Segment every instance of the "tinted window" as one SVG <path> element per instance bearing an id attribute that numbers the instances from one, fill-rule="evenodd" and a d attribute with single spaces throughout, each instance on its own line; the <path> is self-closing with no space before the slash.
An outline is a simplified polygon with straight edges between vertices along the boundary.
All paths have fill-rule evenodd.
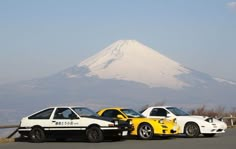
<path id="1" fill-rule="evenodd" d="M 115 110 L 107 110 L 101 115 L 104 117 L 116 118 L 118 116 L 116 115 L 120 115 L 118 114 L 122 115 L 119 111 Z"/>
<path id="2" fill-rule="evenodd" d="M 68 108 L 57 108 L 56 113 L 55 111 L 54 119 L 71 119 L 76 117 L 76 115 Z"/>
<path id="3" fill-rule="evenodd" d="M 188 116 L 189 114 L 175 107 L 168 107 L 167 109 L 171 112 L 177 116 Z"/>
<path id="4" fill-rule="evenodd" d="M 166 117 L 167 115 L 167 111 L 165 109 L 159 108 L 155 108 L 151 111 L 150 116 L 162 116 Z"/>
<path id="5" fill-rule="evenodd" d="M 87 108 L 81 107 L 77 107 L 72 109 L 80 116 L 83 117 L 98 117 L 97 113 L 96 113 L 93 111 Z"/>
<path id="6" fill-rule="evenodd" d="M 120 110 L 128 116 L 128 118 L 134 118 L 141 117 L 145 117 L 143 115 L 131 109 L 122 109 Z"/>
<path id="7" fill-rule="evenodd" d="M 47 109 L 38 113 L 35 114 L 29 117 L 29 119 L 49 119 L 54 109 L 52 108 L 48 109 Z"/>

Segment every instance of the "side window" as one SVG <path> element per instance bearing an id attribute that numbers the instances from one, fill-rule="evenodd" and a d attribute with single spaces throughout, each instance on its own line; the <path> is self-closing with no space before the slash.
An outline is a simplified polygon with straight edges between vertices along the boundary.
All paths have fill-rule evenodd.
<path id="1" fill-rule="evenodd" d="M 33 115 L 28 118 L 30 119 L 49 119 L 54 109 L 52 108 L 48 109 L 47 109 Z"/>
<path id="2" fill-rule="evenodd" d="M 118 114 L 122 114 L 118 111 L 116 110 L 107 110 L 101 115 L 104 117 L 116 118 Z"/>
<path id="3" fill-rule="evenodd" d="M 75 113 L 74 113 L 68 108 L 57 108 L 55 114 L 54 115 L 54 119 L 71 119 L 75 117 L 76 117 Z"/>
<path id="4" fill-rule="evenodd" d="M 166 117 L 167 115 L 167 111 L 165 109 L 159 108 L 155 108 L 151 111 L 150 116 L 162 116 Z"/>

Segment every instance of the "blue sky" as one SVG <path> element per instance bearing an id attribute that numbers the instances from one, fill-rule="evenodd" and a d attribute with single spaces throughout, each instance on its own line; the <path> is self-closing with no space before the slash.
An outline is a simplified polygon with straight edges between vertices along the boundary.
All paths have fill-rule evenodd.
<path id="1" fill-rule="evenodd" d="M 98 52 L 110 44 L 117 40 L 124 39 L 134 39 L 181 63 L 186 66 L 207 73 L 211 75 L 236 81 L 236 71 L 235 67 L 236 61 L 236 0 L 148 0 L 63 0 L 40 0 L 36 1 L 28 0 L 1 0 L 0 6 L 0 84 L 17 81 L 43 77 L 48 76 L 69 67 L 77 64 L 86 58 Z"/>

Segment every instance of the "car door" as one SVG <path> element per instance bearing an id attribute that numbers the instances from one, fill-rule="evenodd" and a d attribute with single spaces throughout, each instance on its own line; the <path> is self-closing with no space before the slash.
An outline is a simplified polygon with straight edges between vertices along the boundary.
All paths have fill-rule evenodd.
<path id="1" fill-rule="evenodd" d="M 54 115 L 51 120 L 51 125 L 49 129 L 51 130 L 49 131 L 55 131 L 59 132 L 60 131 L 62 132 L 75 130 L 79 130 L 79 119 L 75 113 L 69 108 L 57 108 L 54 113 Z"/>

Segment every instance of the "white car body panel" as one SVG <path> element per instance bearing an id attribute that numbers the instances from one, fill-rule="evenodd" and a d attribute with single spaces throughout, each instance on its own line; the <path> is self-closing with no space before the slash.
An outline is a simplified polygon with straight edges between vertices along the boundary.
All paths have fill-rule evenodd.
<path id="1" fill-rule="evenodd" d="M 184 128 L 186 123 L 190 122 L 194 122 L 198 125 L 200 129 L 200 133 L 205 134 L 222 133 L 224 133 L 227 128 L 227 126 L 225 123 L 214 118 L 212 123 L 205 121 L 205 120 L 210 117 L 196 116 L 191 115 L 187 116 L 177 116 L 171 112 L 171 111 L 167 109 L 169 107 L 165 106 L 158 106 L 154 107 L 150 107 L 146 109 L 146 110 L 142 112 L 143 115 L 149 118 L 164 118 L 171 119 L 176 118 L 177 122 L 177 123 L 180 127 L 180 133 L 184 133 Z M 150 116 L 151 111 L 155 108 L 162 108 L 169 112 L 168 117 L 156 116 Z"/>
<path id="2" fill-rule="evenodd" d="M 94 125 L 99 126 L 101 130 L 119 130 L 118 126 L 115 126 L 113 122 L 105 120 L 100 119 L 95 117 L 82 117 L 75 112 L 71 107 L 50 107 L 45 109 L 44 109 L 34 113 L 28 116 L 21 119 L 21 122 L 20 127 L 18 131 L 21 132 L 29 132 L 31 131 L 33 127 L 38 126 L 42 128 L 46 131 L 55 131 L 59 130 L 61 131 L 76 130 L 80 130 L 85 131 L 89 126 Z M 71 110 L 71 111 L 78 117 L 74 119 L 56 119 L 54 118 L 55 112 L 57 109 L 58 108 L 67 108 Z M 49 119 L 29 119 L 29 117 L 30 117 L 41 112 L 50 108 L 54 109 L 53 110 Z"/>

